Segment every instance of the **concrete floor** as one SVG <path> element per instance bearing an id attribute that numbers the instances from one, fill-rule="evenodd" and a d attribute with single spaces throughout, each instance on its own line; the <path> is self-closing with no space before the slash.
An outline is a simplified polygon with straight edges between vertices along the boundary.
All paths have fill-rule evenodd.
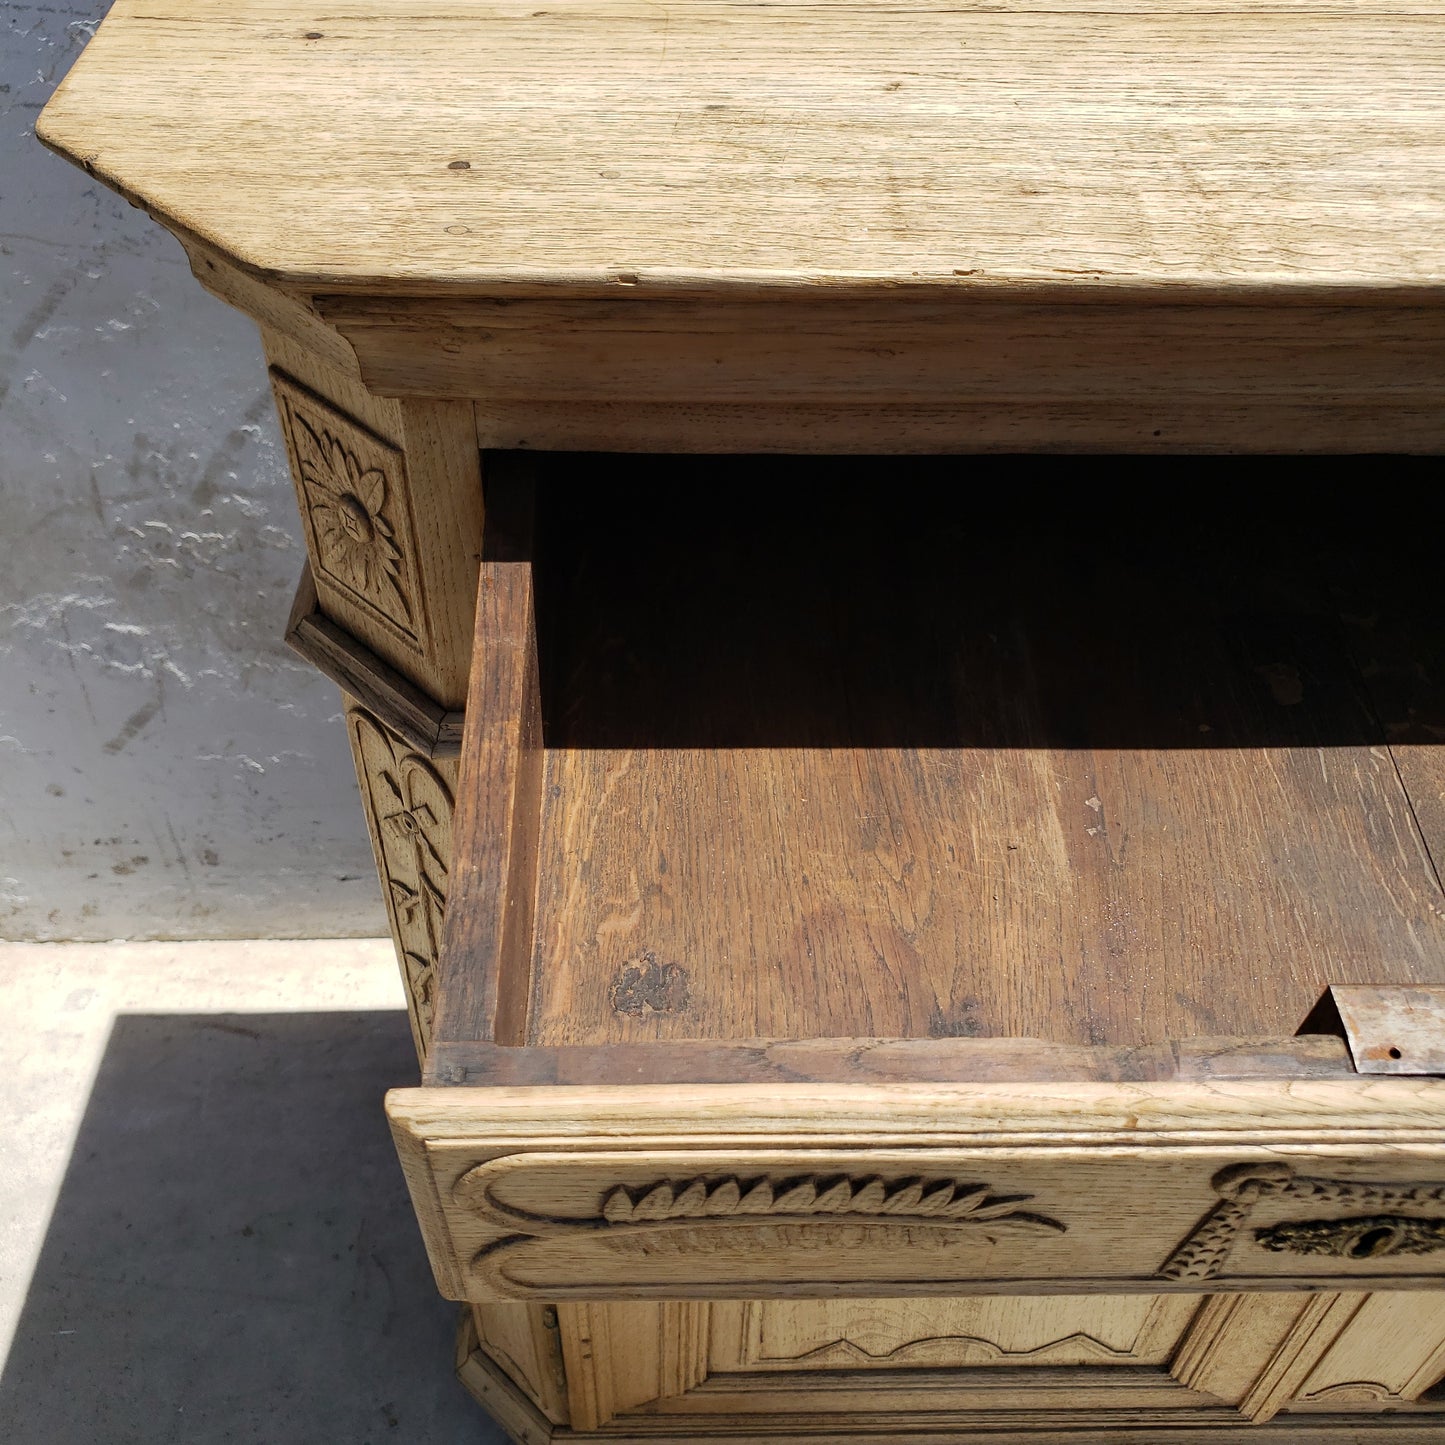
<path id="1" fill-rule="evenodd" d="M 453 1381 L 450 1366 L 455 1307 L 436 1296 L 380 1107 L 385 1088 L 414 1081 L 416 1065 L 389 942 L 351 941 L 149 944 L 0 944 L 0 1302 L 0 1439 L 8 1445 L 240 1445 L 498 1445 L 505 1439 Z"/>

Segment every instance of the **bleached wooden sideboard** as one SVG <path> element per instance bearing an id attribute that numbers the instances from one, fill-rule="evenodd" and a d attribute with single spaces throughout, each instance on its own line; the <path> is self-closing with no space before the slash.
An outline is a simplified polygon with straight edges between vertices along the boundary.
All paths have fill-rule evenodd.
<path id="1" fill-rule="evenodd" d="M 120 0 L 38 123 L 41 140 L 145 208 L 182 241 L 199 282 L 261 325 L 309 550 L 287 634 L 345 692 L 347 723 L 424 1075 L 388 1106 L 439 1288 L 465 1307 L 458 1372 L 520 1442 L 1445 1441 L 1445 759 L 1445 676 L 1431 528 L 1391 506 L 1405 463 L 1357 463 L 1348 505 L 1315 490 L 1274 516 L 1261 470 L 1191 471 L 1189 453 L 1439 453 L 1445 446 L 1445 39 L 1429 4 L 897 3 L 414 0 Z M 1065 474 L 989 452 L 1106 454 Z"/>

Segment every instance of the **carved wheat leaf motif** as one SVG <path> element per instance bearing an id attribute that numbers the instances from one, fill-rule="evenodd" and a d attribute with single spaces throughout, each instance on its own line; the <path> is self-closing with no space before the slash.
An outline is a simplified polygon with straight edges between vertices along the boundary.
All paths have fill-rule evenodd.
<path id="1" fill-rule="evenodd" d="M 1032 1196 L 992 1196 L 987 1186 L 940 1181 L 911 1180 L 889 1185 L 883 1179 L 807 1178 L 779 1183 L 766 1179 L 747 1183 L 731 1177 L 718 1181 L 696 1179 L 680 1183 L 662 1182 L 637 1191 L 620 1185 L 607 1194 L 602 1206 L 602 1217 L 611 1226 L 693 1219 L 720 1219 L 753 1216 L 871 1217 L 883 1222 L 911 1220 L 980 1222 L 1010 1220 L 1023 1227 L 1062 1230 L 1056 1222 L 1016 1209 Z"/>
<path id="2" fill-rule="evenodd" d="M 642 1268 L 664 1257 L 725 1259 L 730 1272 L 759 1257 L 813 1259 L 806 1272 L 847 1260 L 854 1251 L 870 1262 L 925 1250 L 934 1256 L 1020 1234 L 1062 1234 L 1067 1227 L 1056 1219 L 1021 1208 L 1034 1196 L 996 1194 L 985 1184 L 937 1178 L 828 1175 L 705 1176 L 602 1186 L 590 1213 L 535 1212 L 497 1196 L 520 1166 L 505 1157 L 471 1168 L 452 1187 L 455 1202 L 503 1231 L 476 1254 L 472 1267 L 498 1287 L 532 1289 L 530 1271 L 540 1267 L 549 1242 L 565 1240 L 573 1248 L 587 1241 L 604 1256 L 625 1257 Z"/>
<path id="3" fill-rule="evenodd" d="M 891 1242 L 901 1247 L 936 1249 L 1018 1233 L 1063 1233 L 1066 1227 L 1058 1221 L 1020 1208 L 1032 1195 L 994 1195 L 985 1184 L 915 1178 L 891 1181 L 879 1177 L 813 1176 L 779 1178 L 704 1177 L 606 1189 L 594 1215 L 545 1215 L 508 1204 L 497 1197 L 495 1165 L 482 1165 L 463 1176 L 453 1189 L 455 1201 L 511 1231 L 485 1248 L 477 1262 L 497 1268 L 503 1256 L 537 1241 L 556 1237 L 592 1238 L 606 1251 L 645 1255 L 753 1253 L 760 1247 L 807 1251 L 826 1248 L 840 1251 Z"/>

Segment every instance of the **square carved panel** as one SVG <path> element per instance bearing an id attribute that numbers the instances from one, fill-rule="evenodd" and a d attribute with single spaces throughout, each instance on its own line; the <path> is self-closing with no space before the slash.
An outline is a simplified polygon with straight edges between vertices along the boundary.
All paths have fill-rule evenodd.
<path id="1" fill-rule="evenodd" d="M 428 643 L 428 628 L 418 570 L 404 454 L 280 372 L 271 372 L 313 568 L 319 582 L 334 588 L 355 608 L 412 649 L 424 654 Z"/>

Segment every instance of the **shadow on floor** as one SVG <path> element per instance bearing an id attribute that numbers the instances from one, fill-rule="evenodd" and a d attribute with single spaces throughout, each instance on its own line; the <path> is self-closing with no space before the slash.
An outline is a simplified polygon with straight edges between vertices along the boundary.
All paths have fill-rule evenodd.
<path id="1" fill-rule="evenodd" d="M 456 1307 L 436 1295 L 382 1111 L 384 1087 L 415 1078 L 416 1063 L 404 1012 L 135 1016 L 117 1017 L 80 1129 L 0 1386 L 0 1438 L 8 1445 L 220 1445 L 220 1441 L 272 1445 L 492 1445 L 505 1439 L 452 1379 L 451 1359 Z"/>

